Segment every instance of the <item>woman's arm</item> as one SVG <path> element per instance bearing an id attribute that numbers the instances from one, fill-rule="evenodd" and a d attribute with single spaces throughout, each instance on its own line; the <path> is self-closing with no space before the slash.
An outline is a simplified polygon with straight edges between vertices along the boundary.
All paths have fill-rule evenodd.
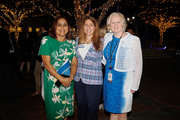
<path id="1" fill-rule="evenodd" d="M 51 60 L 50 56 L 45 55 L 41 55 L 43 62 L 44 66 L 51 75 L 53 76 L 62 83 L 62 85 L 66 87 L 70 86 L 71 82 L 70 80 L 69 82 L 69 78 L 65 78 L 58 74 L 54 68 L 51 64 L 50 62 Z"/>
<path id="2" fill-rule="evenodd" d="M 77 70 L 77 66 L 78 60 L 77 62 L 77 57 L 73 57 L 72 62 L 71 71 L 69 80 L 72 81 L 73 80 Z"/>
<path id="3" fill-rule="evenodd" d="M 143 64 L 142 57 L 142 52 L 139 38 L 136 37 L 133 41 L 134 43 L 133 49 L 133 53 L 135 58 L 136 66 L 135 67 L 135 71 L 134 80 L 132 84 L 131 91 L 133 93 L 138 90 L 139 86 L 142 73 L 142 62 Z"/>

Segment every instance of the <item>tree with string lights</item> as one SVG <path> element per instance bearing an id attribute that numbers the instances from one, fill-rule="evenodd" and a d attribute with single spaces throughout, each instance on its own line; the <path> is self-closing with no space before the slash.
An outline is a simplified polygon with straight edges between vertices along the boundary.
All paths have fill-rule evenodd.
<path id="1" fill-rule="evenodd" d="M 15 30 L 15 37 L 17 42 L 19 35 L 18 27 L 19 27 L 21 23 L 24 18 L 28 17 L 28 13 L 29 14 L 33 12 L 34 12 L 35 8 L 36 7 L 30 6 L 29 7 L 29 2 L 27 6 L 27 2 L 21 1 L 20 1 L 15 1 L 17 2 L 8 3 L 9 6 L 8 6 L 4 4 L 0 4 L 0 11 L 3 12 L 3 16 L 0 16 L 8 25 L 12 26 Z"/>
<path id="2" fill-rule="evenodd" d="M 27 1 L 31 4 L 41 12 L 42 13 L 40 13 L 36 15 L 32 15 L 33 17 L 40 16 L 47 14 L 48 14 L 55 18 L 57 16 L 63 14 L 61 13 L 66 13 L 70 16 L 72 16 L 71 12 L 68 12 L 70 11 L 64 9 L 60 7 L 61 1 L 59 0 L 29 0 L 31 1 Z M 66 2 L 68 1 L 64 1 L 62 2 Z"/>
<path id="3" fill-rule="evenodd" d="M 85 17 L 89 15 L 93 15 L 94 12 L 102 10 L 98 18 L 98 23 L 101 23 L 102 20 L 109 8 L 110 7 L 117 1 L 121 1 L 119 0 L 107 0 L 103 5 L 98 7 L 99 8 L 88 9 L 89 8 L 91 3 L 92 3 L 92 0 L 68 0 L 68 2 L 73 1 L 74 8 L 72 12 L 69 11 L 60 7 L 61 2 L 58 0 L 50 1 L 52 0 L 33 0 L 33 2 L 32 2 L 36 8 L 37 7 L 41 12 L 41 13 L 45 13 L 49 14 L 54 17 L 57 17 L 55 16 L 60 15 L 65 12 L 66 13 L 70 16 L 74 16 L 75 18 L 76 24 L 76 28 L 77 26 L 76 32 L 78 32 L 80 28 L 82 21 Z"/>
<path id="4" fill-rule="evenodd" d="M 16 2 L 12 1 L 11 5 L 15 5 L 16 6 L 12 6 L 8 7 L 4 4 L 0 4 L 1 11 L 2 11 L 5 17 L 1 16 L 4 20 L 7 23 L 15 28 L 16 38 L 18 38 L 19 34 L 18 27 L 21 23 L 24 18 L 28 17 L 28 15 L 36 10 L 36 15 L 31 14 L 33 15 L 30 16 L 34 17 L 41 16 L 47 14 L 52 15 L 50 16 L 56 17 L 57 15 L 61 15 L 65 13 L 69 15 L 70 16 L 74 16 L 76 23 L 77 28 L 75 32 L 74 30 L 74 36 L 76 36 L 80 28 L 82 21 L 85 17 L 85 16 L 92 15 L 97 11 L 101 11 L 97 21 L 100 23 L 108 10 L 116 1 L 121 1 L 119 0 L 106 0 L 106 2 L 102 5 L 96 8 L 90 9 L 88 10 L 89 7 L 92 2 L 92 0 L 71 0 L 63 1 L 63 2 L 60 0 L 26 0 L 27 1 L 21 0 L 23 1 L 16 1 Z M 71 11 L 71 12 L 59 6 L 61 5 L 66 2 L 69 5 L 71 1 L 73 5 L 73 11 Z M 25 4 L 29 6 L 27 7 L 22 7 L 26 5 Z M 40 11 L 40 13 L 37 12 L 38 11 Z M 66 7 L 67 9 L 67 4 Z"/>
<path id="5" fill-rule="evenodd" d="M 179 14 L 180 2 L 177 0 L 149 0 L 148 2 L 149 6 L 148 7 L 142 6 L 140 7 L 145 9 L 142 13 L 141 11 L 140 13 L 136 15 L 141 19 L 146 23 L 147 23 L 156 27 L 158 27 L 159 31 L 160 39 L 159 44 L 162 45 L 163 45 L 163 36 L 167 29 L 174 27 L 176 27 L 179 23 L 180 25 L 179 19 L 180 21 Z M 153 5 L 153 6 L 150 5 L 154 4 Z M 144 8 L 148 8 L 146 9 Z"/>
<path id="6" fill-rule="evenodd" d="M 110 0 L 105 3 L 101 6 L 97 8 L 95 8 L 91 10 L 90 10 L 86 13 L 85 14 L 85 10 L 90 3 L 91 5 L 92 0 L 83 0 L 85 1 L 79 0 L 73 0 L 74 4 L 75 13 L 75 17 L 77 26 L 77 30 L 79 30 L 80 27 L 83 19 L 86 18 L 84 17 L 94 13 L 96 11 L 102 10 L 103 11 L 99 14 L 101 15 L 99 16 L 97 21 L 99 22 L 97 23 L 101 23 L 102 20 L 109 8 L 110 7 L 117 1 L 119 0 Z"/>

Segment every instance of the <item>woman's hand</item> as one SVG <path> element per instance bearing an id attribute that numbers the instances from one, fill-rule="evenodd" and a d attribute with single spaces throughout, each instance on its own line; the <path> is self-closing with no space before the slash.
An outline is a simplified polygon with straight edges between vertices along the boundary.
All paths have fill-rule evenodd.
<path id="1" fill-rule="evenodd" d="M 136 90 L 132 90 L 131 88 L 131 93 L 134 93 L 135 91 Z"/>
<path id="2" fill-rule="evenodd" d="M 51 64 L 50 60 L 51 62 L 51 60 L 50 56 L 41 55 L 42 57 L 43 62 L 44 66 L 50 74 L 56 78 L 61 82 L 63 86 L 67 87 L 71 85 L 71 81 L 69 81 L 69 78 L 65 78 L 58 74 L 57 72 Z"/>
<path id="3" fill-rule="evenodd" d="M 75 79 L 70 77 L 69 80 L 71 83 L 73 79 Z"/>
<path id="4" fill-rule="evenodd" d="M 71 73 L 69 78 L 65 78 L 58 74 L 54 68 L 51 64 L 50 60 L 51 62 L 51 60 L 50 56 L 42 55 L 41 55 L 43 62 L 44 66 L 50 74 L 56 78 L 61 82 L 63 86 L 68 87 L 71 85 L 71 81 L 72 81 L 75 74 L 76 74 L 77 64 L 77 58 L 75 57 L 74 56 L 72 60 Z"/>
<path id="5" fill-rule="evenodd" d="M 64 87 L 69 87 L 71 84 L 71 82 L 69 78 L 62 77 L 64 78 L 60 80 L 62 81 L 60 81 Z"/>

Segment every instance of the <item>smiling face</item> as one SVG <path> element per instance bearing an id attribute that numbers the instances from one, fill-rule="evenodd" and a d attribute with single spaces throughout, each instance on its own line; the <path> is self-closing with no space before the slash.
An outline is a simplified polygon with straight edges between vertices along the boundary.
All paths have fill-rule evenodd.
<path id="1" fill-rule="evenodd" d="M 94 30 L 95 32 L 95 27 L 93 22 L 89 19 L 87 19 L 84 24 L 84 32 L 86 36 L 93 36 Z"/>
<path id="2" fill-rule="evenodd" d="M 123 32 L 123 28 L 122 21 L 119 15 L 116 15 L 112 16 L 112 17 L 110 21 L 110 25 L 111 29 L 114 34 L 119 34 Z"/>
<path id="3" fill-rule="evenodd" d="M 56 36 L 62 36 L 60 37 L 66 36 L 66 35 L 68 32 L 68 25 L 67 21 L 63 18 L 62 18 L 58 20 L 56 30 Z"/>

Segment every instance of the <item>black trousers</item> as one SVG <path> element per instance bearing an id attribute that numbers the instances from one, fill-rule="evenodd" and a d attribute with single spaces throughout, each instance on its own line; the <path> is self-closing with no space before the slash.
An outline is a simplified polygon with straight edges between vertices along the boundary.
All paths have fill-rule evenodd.
<path id="1" fill-rule="evenodd" d="M 89 110 L 89 120 L 98 120 L 98 111 L 100 99 L 100 97 L 102 89 L 102 85 L 92 85 L 84 84 L 81 80 L 78 82 L 74 81 L 75 88 L 75 92 L 78 105 L 78 119 L 81 120 L 87 120 L 87 113 Z"/>

